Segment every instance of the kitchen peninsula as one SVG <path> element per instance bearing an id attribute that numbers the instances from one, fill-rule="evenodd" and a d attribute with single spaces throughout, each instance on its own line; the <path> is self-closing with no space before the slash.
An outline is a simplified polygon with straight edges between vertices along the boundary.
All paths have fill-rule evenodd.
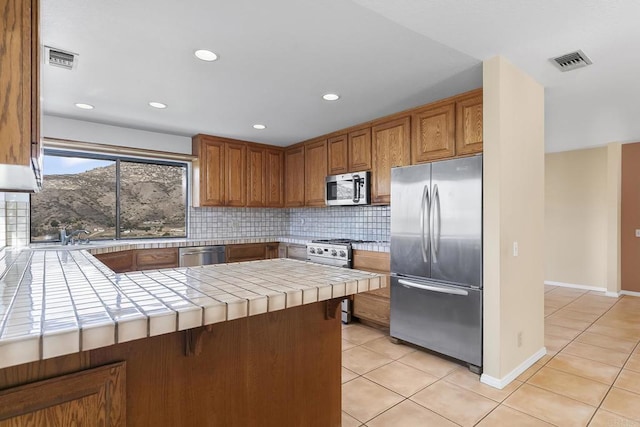
<path id="1" fill-rule="evenodd" d="M 342 297 L 380 287 L 381 275 L 285 259 L 276 259 L 200 267 L 116 274 L 86 251 L 2 249 L 0 257 L 0 422 L 29 417 L 69 424 L 70 420 L 105 420 L 104 425 L 174 425 L 267 426 L 274 425 L 339 426 L 341 418 L 340 364 L 341 325 L 335 310 Z"/>

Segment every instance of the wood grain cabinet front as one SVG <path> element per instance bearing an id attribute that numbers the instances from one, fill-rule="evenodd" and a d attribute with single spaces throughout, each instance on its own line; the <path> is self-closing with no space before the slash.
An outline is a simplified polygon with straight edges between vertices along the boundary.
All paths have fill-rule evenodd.
<path id="1" fill-rule="evenodd" d="M 406 116 L 391 121 L 378 124 L 372 127 L 372 143 L 373 147 L 372 152 L 373 157 L 372 172 L 372 202 L 380 204 L 390 204 L 391 182 L 391 168 L 408 165 L 410 160 L 410 117 Z"/>
<path id="2" fill-rule="evenodd" d="M 372 167 L 372 146 L 371 127 L 366 128 L 353 131 L 348 134 L 349 161 L 348 172 L 356 172 L 370 170 Z"/>
<path id="3" fill-rule="evenodd" d="M 265 206 L 270 207 L 284 207 L 284 149 L 267 148 L 266 151 L 266 168 L 264 176 L 265 186 Z"/>
<path id="4" fill-rule="evenodd" d="M 135 250 L 134 256 L 135 258 L 135 267 L 138 271 L 143 270 L 167 268 L 177 268 L 179 265 L 179 256 L 177 248 L 162 248 L 160 249 L 141 249 Z"/>
<path id="5" fill-rule="evenodd" d="M 94 255 L 95 257 L 109 268 L 116 273 L 122 273 L 136 271 L 135 264 L 134 250 L 126 250 L 124 251 L 113 252 Z"/>
<path id="6" fill-rule="evenodd" d="M 193 202 L 194 206 L 224 206 L 226 200 L 225 193 L 225 170 L 226 166 L 225 155 L 225 145 L 224 141 L 205 135 L 197 135 L 193 138 L 192 147 L 193 154 L 197 156 L 197 160 L 193 162 Z"/>
<path id="7" fill-rule="evenodd" d="M 103 426 L 118 427 L 126 425 L 126 363 L 121 362 L 32 383 L 0 391 L 0 427 L 16 426 Z"/>
<path id="8" fill-rule="evenodd" d="M 0 164 L 4 170 L 0 177 L 0 191 L 38 191 L 42 184 L 42 168 L 40 83 L 39 0 L 3 0 L 0 5 L 0 76 Z"/>
<path id="9" fill-rule="evenodd" d="M 483 151 L 483 101 L 482 90 L 478 90 L 471 93 L 470 96 L 461 99 L 456 102 L 456 155 L 462 155 L 479 153 Z"/>
<path id="10" fill-rule="evenodd" d="M 445 104 L 433 106 L 419 110 L 412 115 L 413 130 L 412 134 L 411 163 L 416 164 L 455 156 L 455 102 Z"/>
<path id="11" fill-rule="evenodd" d="M 328 160 L 328 173 L 331 175 L 343 174 L 349 172 L 348 153 L 348 136 L 345 134 L 332 137 L 327 140 Z"/>
<path id="12" fill-rule="evenodd" d="M 278 243 L 254 243 L 250 244 L 238 244 L 226 245 L 226 262 L 230 263 L 235 262 L 251 261 L 269 259 L 278 257 Z"/>
<path id="13" fill-rule="evenodd" d="M 292 148 L 288 148 L 285 152 L 285 207 L 302 207 L 305 203 L 305 153 L 304 146 L 299 145 Z"/>
<path id="14" fill-rule="evenodd" d="M 239 207 L 246 206 L 247 202 L 247 186 L 246 182 L 247 174 L 247 150 L 246 143 L 242 142 L 225 142 L 225 166 L 226 170 L 225 183 L 225 206 Z"/>
<path id="15" fill-rule="evenodd" d="M 327 175 L 327 140 L 323 139 L 305 144 L 305 206 L 325 206 L 325 179 Z"/>
<path id="16" fill-rule="evenodd" d="M 249 146 L 247 149 L 247 206 L 252 207 L 264 207 L 266 204 L 266 186 L 267 166 L 267 156 L 266 149 L 255 146 Z"/>
<path id="17" fill-rule="evenodd" d="M 354 295 L 354 300 L 353 304 L 354 316 L 358 318 L 362 321 L 369 322 L 388 328 L 390 323 L 390 292 L 389 283 L 390 261 L 390 254 L 385 252 L 375 252 L 371 251 L 353 250 L 353 269 L 368 271 L 386 275 L 384 281 L 379 289 Z"/>

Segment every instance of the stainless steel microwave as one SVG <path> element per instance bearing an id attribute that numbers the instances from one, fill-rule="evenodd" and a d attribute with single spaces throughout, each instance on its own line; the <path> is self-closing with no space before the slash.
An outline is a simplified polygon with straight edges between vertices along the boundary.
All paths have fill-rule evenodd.
<path id="1" fill-rule="evenodd" d="M 346 174 L 327 176 L 325 186 L 325 197 L 326 205 L 330 206 L 343 205 L 366 205 L 370 204 L 370 171 L 363 171 Z"/>

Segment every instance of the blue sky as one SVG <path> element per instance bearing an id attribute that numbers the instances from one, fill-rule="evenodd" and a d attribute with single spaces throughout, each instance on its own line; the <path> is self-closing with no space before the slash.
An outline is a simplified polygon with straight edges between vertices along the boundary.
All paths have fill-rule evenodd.
<path id="1" fill-rule="evenodd" d="M 113 164 L 115 161 L 105 160 L 100 160 L 72 157 L 64 157 L 45 155 L 43 161 L 44 175 L 73 174 L 93 169 L 97 167 L 107 166 Z"/>

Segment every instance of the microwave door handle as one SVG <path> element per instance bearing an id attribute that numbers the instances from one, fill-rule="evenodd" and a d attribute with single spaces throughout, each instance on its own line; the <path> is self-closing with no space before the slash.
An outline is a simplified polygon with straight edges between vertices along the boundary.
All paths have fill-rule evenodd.
<path id="1" fill-rule="evenodd" d="M 358 203 L 360 198 L 359 189 L 359 183 L 360 179 L 359 175 L 354 175 L 352 176 L 353 188 L 353 199 L 352 199 L 354 203 Z"/>

